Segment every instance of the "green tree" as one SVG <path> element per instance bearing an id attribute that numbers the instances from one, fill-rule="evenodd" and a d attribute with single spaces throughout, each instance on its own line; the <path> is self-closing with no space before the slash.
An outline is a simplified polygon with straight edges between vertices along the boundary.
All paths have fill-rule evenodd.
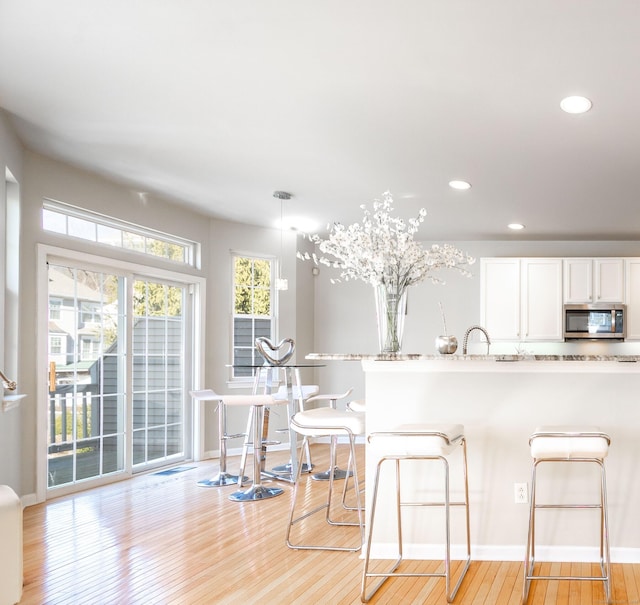
<path id="1" fill-rule="evenodd" d="M 236 257 L 234 267 L 235 274 L 234 278 L 235 286 L 234 313 L 241 315 L 256 315 L 269 316 L 271 312 L 271 261 L 263 259 L 254 259 L 246 257 Z"/>
<path id="2" fill-rule="evenodd" d="M 182 316 L 182 289 L 179 287 L 145 281 L 136 281 L 134 284 L 134 315 L 139 316 L 153 316 L 176 317 Z"/>

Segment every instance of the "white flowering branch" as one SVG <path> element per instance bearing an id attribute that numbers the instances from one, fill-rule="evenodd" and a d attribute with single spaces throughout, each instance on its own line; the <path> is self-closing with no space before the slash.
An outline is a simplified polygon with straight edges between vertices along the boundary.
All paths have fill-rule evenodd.
<path id="1" fill-rule="evenodd" d="M 363 204 L 364 217 L 361 223 L 355 223 L 347 227 L 339 223 L 332 224 L 327 240 L 315 235 L 310 236 L 310 240 L 316 244 L 323 255 L 297 253 L 299 258 L 339 269 L 343 280 L 358 279 L 375 286 L 384 285 L 386 289 L 399 295 L 412 285 L 429 278 L 434 283 L 444 283 L 436 273 L 444 269 L 453 269 L 469 277 L 468 267 L 476 260 L 450 244 L 435 244 L 426 250 L 414 237 L 426 215 L 426 209 L 421 209 L 417 217 L 409 219 L 406 224 L 401 218 L 390 216 L 393 209 L 393 199 L 391 193 L 385 192 L 380 200 L 373 201 L 373 213 Z"/>

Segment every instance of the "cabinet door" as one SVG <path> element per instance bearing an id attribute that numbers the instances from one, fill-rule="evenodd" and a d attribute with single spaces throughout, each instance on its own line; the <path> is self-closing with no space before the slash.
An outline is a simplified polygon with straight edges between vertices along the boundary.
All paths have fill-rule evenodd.
<path id="1" fill-rule="evenodd" d="M 592 280 L 593 270 L 593 263 L 592 259 L 584 258 L 576 258 L 572 259 L 565 259 L 563 264 L 564 282 L 564 303 L 589 303 L 593 302 L 593 284 Z"/>
<path id="2" fill-rule="evenodd" d="M 624 268 L 623 259 L 616 258 L 594 259 L 594 279 L 595 283 L 594 294 L 594 303 L 607 302 L 622 303 L 624 300 Z"/>
<path id="3" fill-rule="evenodd" d="M 626 340 L 640 340 L 640 258 L 633 258 L 626 261 L 626 305 L 627 309 L 626 320 Z"/>
<path id="4" fill-rule="evenodd" d="M 563 267 L 561 259 L 545 259 L 523 259 L 521 269 L 522 294 L 521 299 L 522 305 L 521 338 L 526 341 L 539 340 L 550 341 L 563 339 L 562 325 L 562 281 Z"/>
<path id="5" fill-rule="evenodd" d="M 516 258 L 483 258 L 481 262 L 481 323 L 487 330 L 492 340 L 520 340 L 520 260 Z"/>

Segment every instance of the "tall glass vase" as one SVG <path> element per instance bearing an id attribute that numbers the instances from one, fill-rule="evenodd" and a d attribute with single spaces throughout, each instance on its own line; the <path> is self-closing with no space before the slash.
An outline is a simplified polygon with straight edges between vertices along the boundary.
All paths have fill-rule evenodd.
<path id="1" fill-rule="evenodd" d="M 399 353 L 401 350 L 406 309 L 407 292 L 406 288 L 399 291 L 395 288 L 389 288 L 383 285 L 377 285 L 375 291 L 375 295 L 378 327 L 379 349 L 380 353 Z"/>

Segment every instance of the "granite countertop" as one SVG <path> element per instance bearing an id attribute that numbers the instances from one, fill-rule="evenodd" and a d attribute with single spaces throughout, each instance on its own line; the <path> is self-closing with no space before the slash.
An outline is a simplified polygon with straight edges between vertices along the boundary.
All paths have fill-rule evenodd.
<path id="1" fill-rule="evenodd" d="M 470 355 L 454 354 L 450 355 L 440 354 L 436 355 L 420 354 L 371 354 L 349 353 L 345 354 L 339 353 L 312 353 L 304 357 L 308 360 L 318 361 L 323 360 L 356 361 L 368 360 L 377 361 L 441 361 L 445 362 L 468 361 L 489 361 L 506 362 L 529 361 L 592 361 L 625 362 L 634 363 L 640 361 L 640 355 L 581 355 L 577 354 L 567 355 L 543 355 L 539 354 L 521 355 L 516 354 L 512 355 L 505 354 L 491 355 Z"/>

